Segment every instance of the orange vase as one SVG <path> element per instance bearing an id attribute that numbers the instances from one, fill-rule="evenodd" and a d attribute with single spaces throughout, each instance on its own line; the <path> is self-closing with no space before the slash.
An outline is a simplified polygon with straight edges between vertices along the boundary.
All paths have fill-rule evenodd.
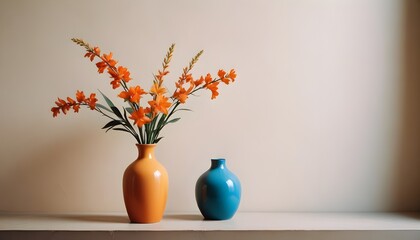
<path id="1" fill-rule="evenodd" d="M 127 167 L 124 173 L 123 180 L 123 192 L 126 209 L 131 222 L 134 223 L 153 223 L 158 222 L 162 219 L 166 204 L 168 189 L 168 175 L 166 170 L 155 158 L 154 151 L 156 144 L 137 144 L 139 154 L 137 159 Z"/>

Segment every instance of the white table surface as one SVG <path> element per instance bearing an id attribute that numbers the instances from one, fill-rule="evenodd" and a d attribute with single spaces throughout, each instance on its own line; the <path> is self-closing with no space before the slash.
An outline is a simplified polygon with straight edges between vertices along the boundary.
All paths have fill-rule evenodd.
<path id="1" fill-rule="evenodd" d="M 331 231 L 352 230 L 369 230 L 373 231 L 386 230 L 420 230 L 420 213 L 381 213 L 301 213 L 273 212 L 267 213 L 263 212 L 239 212 L 232 219 L 223 221 L 211 221 L 203 220 L 202 216 L 198 213 L 170 213 L 166 214 L 161 222 L 152 224 L 130 224 L 126 213 L 62 213 L 58 214 L 12 213 L 0 213 L 0 231 L 147 231 L 149 232 L 158 231 L 162 232 L 167 231 L 286 231 L 290 230 L 319 231 L 327 230 Z"/>

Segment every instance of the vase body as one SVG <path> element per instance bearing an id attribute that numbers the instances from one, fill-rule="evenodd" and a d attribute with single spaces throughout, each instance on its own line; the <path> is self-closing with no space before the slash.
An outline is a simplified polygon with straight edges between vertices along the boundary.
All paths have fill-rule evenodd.
<path id="1" fill-rule="evenodd" d="M 123 192 L 126 209 L 131 222 L 134 223 L 153 223 L 158 222 L 162 219 L 166 204 L 168 189 L 168 175 L 166 170 L 155 158 L 154 151 L 156 144 L 137 144 L 139 154 L 137 159 L 128 166 L 123 175 Z"/>
<path id="2" fill-rule="evenodd" d="M 195 193 L 197 204 L 204 218 L 210 220 L 224 220 L 232 218 L 236 212 L 239 206 L 241 195 L 241 186 L 238 178 L 230 171 L 226 168 L 225 159 L 211 159 L 211 168 L 201 175 L 197 181 L 195 191 Z"/>

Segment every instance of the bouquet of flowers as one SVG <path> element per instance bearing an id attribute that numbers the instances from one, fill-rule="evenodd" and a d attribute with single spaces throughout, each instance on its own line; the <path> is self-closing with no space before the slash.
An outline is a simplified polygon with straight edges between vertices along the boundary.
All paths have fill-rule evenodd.
<path id="1" fill-rule="evenodd" d="M 177 111 L 189 111 L 189 109 L 179 107 L 186 102 L 189 96 L 201 90 L 207 90 L 211 91 L 211 99 L 215 99 L 219 95 L 218 90 L 219 83 L 222 82 L 227 85 L 235 81 L 236 75 L 234 68 L 227 72 L 223 70 L 219 70 L 215 78 L 209 73 L 198 78 L 193 78 L 191 71 L 204 51 L 198 52 L 192 59 L 187 67 L 183 68 L 182 74 L 175 83 L 175 89 L 172 94 L 168 94 L 168 89 L 163 85 L 164 79 L 169 72 L 168 69 L 175 47 L 174 43 L 170 46 L 164 59 L 162 64 L 162 68 L 154 75 L 152 85 L 149 91 L 145 91 L 140 85 L 130 86 L 129 84 L 132 79 L 129 71 L 126 67 L 120 65 L 113 57 L 112 51 L 108 54 L 101 54 L 100 47 L 92 47 L 87 43 L 81 39 L 73 38 L 72 41 L 86 49 L 86 53 L 84 56 L 92 62 L 96 60 L 96 65 L 99 74 L 107 72 L 110 78 L 110 83 L 113 89 L 120 91 L 118 95 L 127 105 L 124 107 L 116 107 L 114 104 L 106 95 L 99 91 L 103 98 L 106 104 L 99 103 L 95 93 L 87 95 L 82 91 L 77 90 L 75 98 L 67 97 L 66 100 L 60 98 L 55 102 L 56 106 L 52 107 L 51 110 L 54 118 L 61 113 L 66 114 L 71 108 L 75 112 L 79 112 L 80 106 L 85 106 L 89 109 L 96 111 L 110 120 L 102 129 L 121 131 L 131 134 L 136 140 L 138 144 L 153 144 L 157 143 L 162 139 L 161 132 L 165 125 L 176 122 L 181 118 L 173 116 Z"/>

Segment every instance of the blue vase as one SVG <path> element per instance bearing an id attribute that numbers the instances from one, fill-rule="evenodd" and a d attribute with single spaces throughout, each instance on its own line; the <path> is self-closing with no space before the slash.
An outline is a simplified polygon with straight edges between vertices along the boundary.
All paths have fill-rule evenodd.
<path id="1" fill-rule="evenodd" d="M 197 181 L 195 191 L 195 193 L 197 204 L 204 218 L 210 220 L 224 220 L 232 218 L 237 210 L 240 202 L 241 194 L 241 186 L 238 178 L 230 171 L 226 168 L 225 159 L 211 159 L 211 168 L 201 175 Z"/>

